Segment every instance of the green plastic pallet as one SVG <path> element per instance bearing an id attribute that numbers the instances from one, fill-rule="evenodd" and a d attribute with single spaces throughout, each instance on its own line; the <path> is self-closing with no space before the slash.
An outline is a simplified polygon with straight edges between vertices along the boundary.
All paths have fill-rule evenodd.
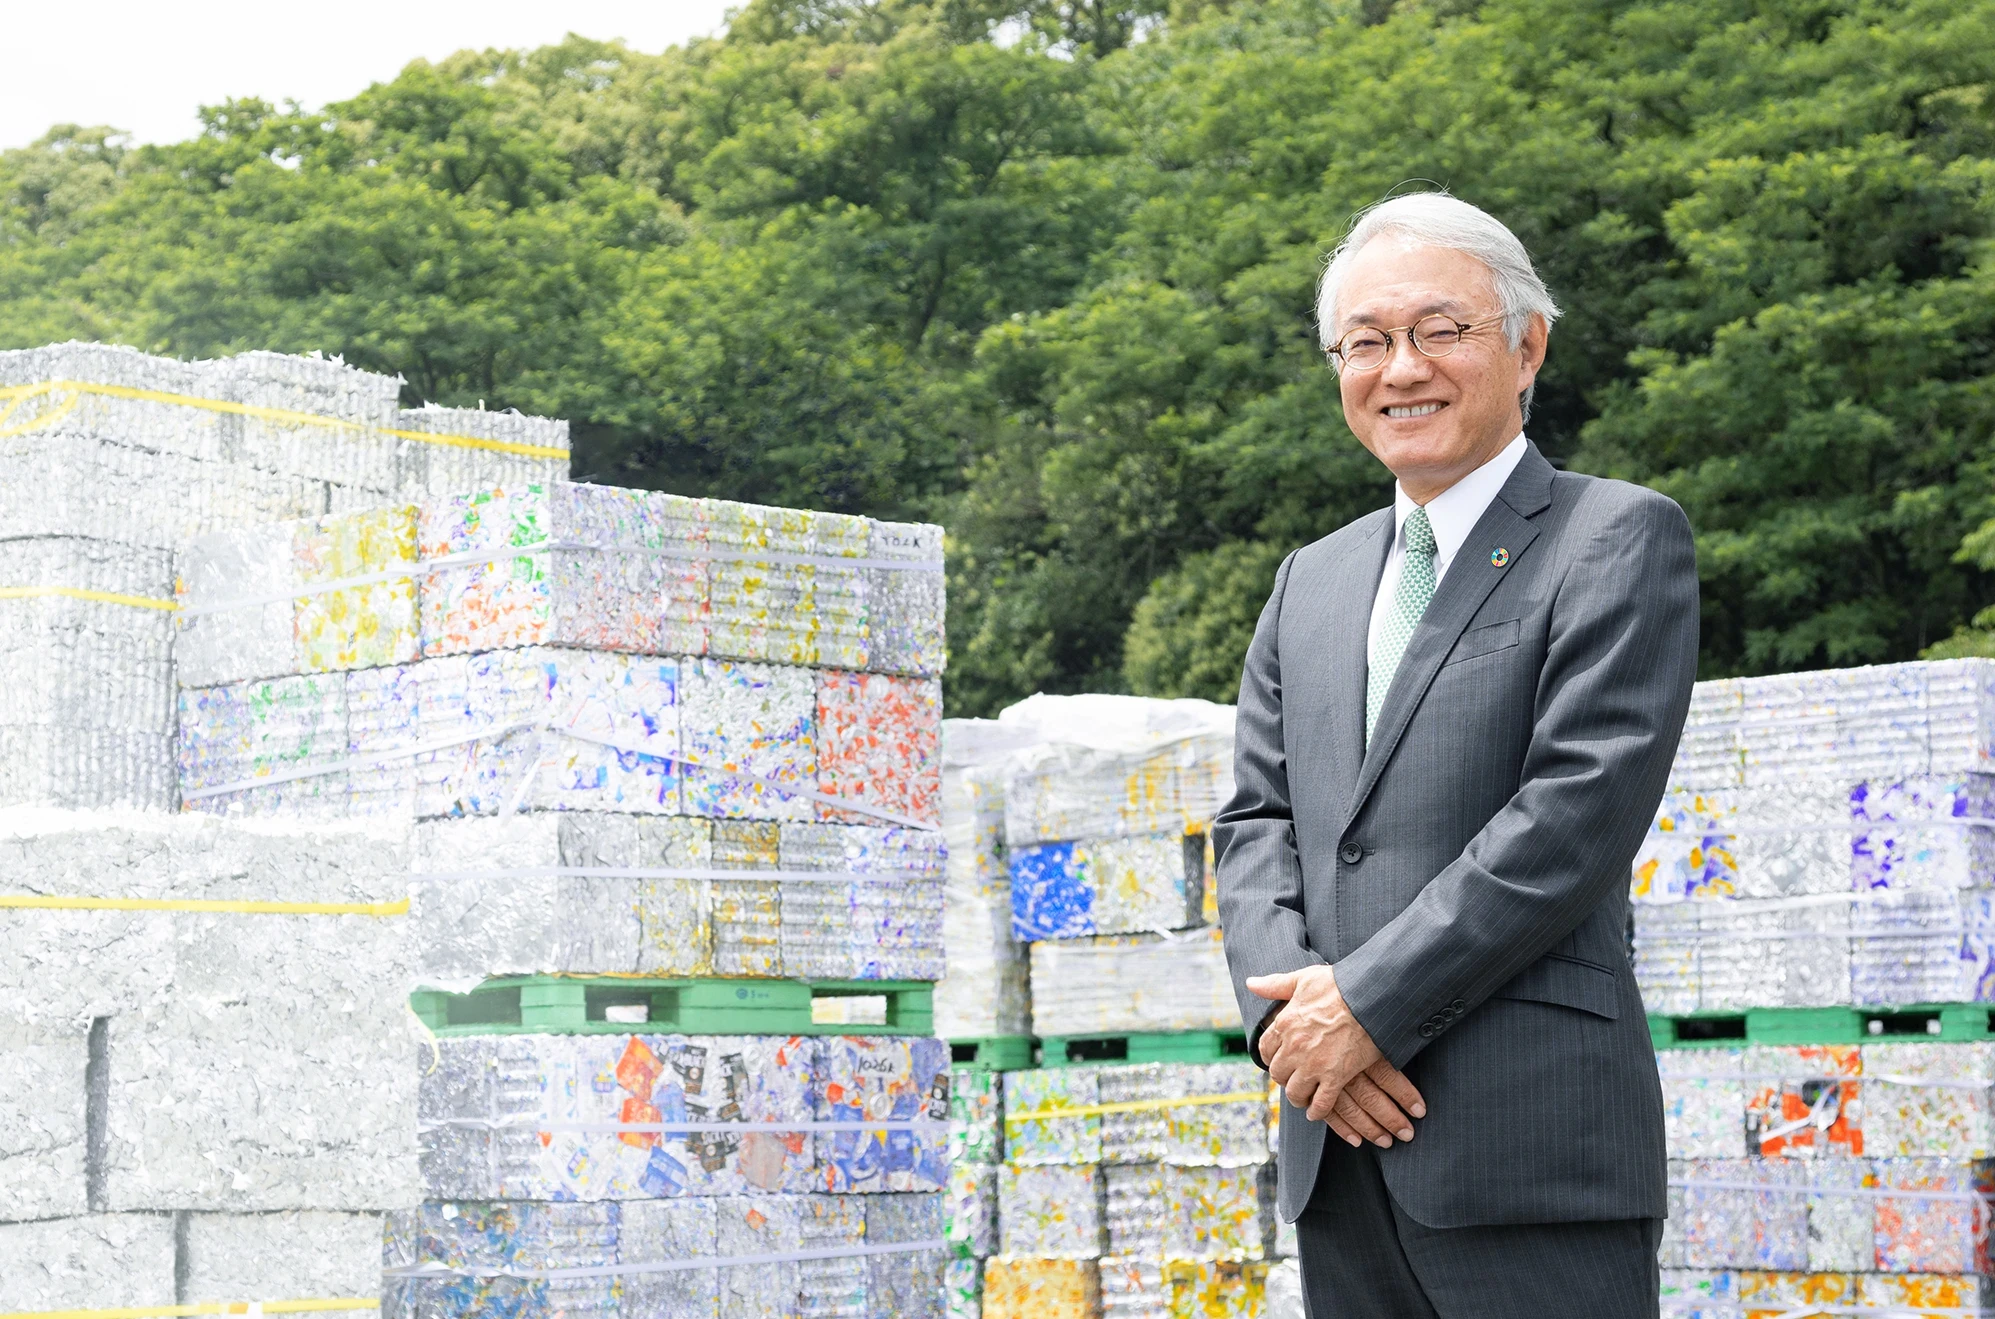
<path id="1" fill-rule="evenodd" d="M 952 1063 L 959 1066 L 971 1066 L 994 1071 L 1024 1070 L 1034 1067 L 1034 1042 L 1030 1036 L 997 1036 L 990 1037 L 959 1038 L 950 1040 Z"/>
<path id="2" fill-rule="evenodd" d="M 1656 1048 L 1740 1047 L 1744 1045 L 1847 1045 L 1878 1041 L 1928 1041 L 1957 1042 L 1995 1038 L 1989 1004 L 1928 1004 L 1891 1007 L 1759 1008 L 1737 1013 L 1701 1013 L 1678 1016 L 1650 1015 L 1647 1022 Z"/>
<path id="3" fill-rule="evenodd" d="M 645 1033 L 811 1035 L 929 1035 L 933 1027 L 932 986 L 928 982 L 535 976 L 494 979 L 464 994 L 422 989 L 411 995 L 412 1009 L 432 1032 L 440 1036 L 542 1033 L 569 1034 Z M 819 1023 L 812 1020 L 814 998 L 884 997 L 885 1024 Z M 610 1020 L 611 1009 L 642 1009 L 642 1021 Z"/>
<path id="4" fill-rule="evenodd" d="M 1039 1065 L 1045 1068 L 1119 1062 L 1214 1062 L 1243 1060 L 1249 1057 L 1244 1033 L 1213 1030 L 1171 1033 L 1131 1033 L 1046 1037 L 1041 1040 Z"/>

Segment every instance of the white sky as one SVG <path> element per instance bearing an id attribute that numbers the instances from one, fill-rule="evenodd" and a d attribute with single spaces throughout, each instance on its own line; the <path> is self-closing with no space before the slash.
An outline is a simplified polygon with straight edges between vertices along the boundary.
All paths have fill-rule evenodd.
<path id="1" fill-rule="evenodd" d="M 8 68 L 0 80 L 0 149 L 26 145 L 56 123 L 111 124 L 142 142 L 171 142 L 196 133 L 196 107 L 234 97 L 258 96 L 280 106 L 292 98 L 312 108 L 356 94 L 372 82 L 388 80 L 414 58 L 435 60 L 464 48 L 531 47 L 558 41 L 569 31 L 597 39 L 622 38 L 638 50 L 655 51 L 722 28 L 726 10 L 742 0 L 569 0 L 529 3 L 518 0 L 232 0 L 113 2 L 10 0 L 0 5 L 7 26 Z"/>

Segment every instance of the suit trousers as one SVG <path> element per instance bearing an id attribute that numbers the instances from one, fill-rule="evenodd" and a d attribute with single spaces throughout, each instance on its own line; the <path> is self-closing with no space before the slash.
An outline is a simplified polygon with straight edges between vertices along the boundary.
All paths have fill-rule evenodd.
<path id="1" fill-rule="evenodd" d="M 1379 1151 L 1368 1145 L 1354 1149 L 1333 1135 L 1327 1141 L 1313 1195 L 1296 1224 L 1308 1319 L 1657 1319 L 1659 1312 L 1658 1250 L 1664 1222 L 1657 1219 L 1431 1228 L 1412 1220 L 1392 1199 L 1379 1167 Z"/>

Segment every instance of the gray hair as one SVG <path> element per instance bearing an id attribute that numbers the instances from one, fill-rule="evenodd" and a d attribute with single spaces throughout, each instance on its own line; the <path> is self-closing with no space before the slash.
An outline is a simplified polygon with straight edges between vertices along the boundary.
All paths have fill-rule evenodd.
<path id="1" fill-rule="evenodd" d="M 1374 239 L 1387 236 L 1401 237 L 1418 244 L 1459 251 L 1479 261 L 1490 271 L 1509 348 L 1517 348 L 1533 314 L 1543 317 L 1548 330 L 1561 312 L 1536 271 L 1525 247 L 1510 229 L 1486 211 L 1442 191 L 1411 193 L 1386 200 L 1360 212 L 1326 264 L 1319 287 L 1317 309 L 1321 346 L 1327 349 L 1334 340 L 1338 298 L 1351 261 Z M 1527 420 L 1535 385 L 1521 394 L 1522 409 Z"/>

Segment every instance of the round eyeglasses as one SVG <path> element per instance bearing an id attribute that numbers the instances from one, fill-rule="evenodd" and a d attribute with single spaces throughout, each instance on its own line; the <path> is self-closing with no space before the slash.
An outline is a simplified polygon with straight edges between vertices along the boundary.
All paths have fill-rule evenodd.
<path id="1" fill-rule="evenodd" d="M 1467 334 L 1487 326 L 1488 322 L 1464 323 L 1445 315 L 1435 314 L 1422 319 L 1412 326 L 1389 329 L 1362 327 L 1349 331 L 1335 344 L 1324 349 L 1326 358 L 1335 369 L 1366 371 L 1381 367 L 1391 355 L 1395 335 L 1405 333 L 1416 351 L 1429 358 L 1443 358 L 1453 353 Z"/>

